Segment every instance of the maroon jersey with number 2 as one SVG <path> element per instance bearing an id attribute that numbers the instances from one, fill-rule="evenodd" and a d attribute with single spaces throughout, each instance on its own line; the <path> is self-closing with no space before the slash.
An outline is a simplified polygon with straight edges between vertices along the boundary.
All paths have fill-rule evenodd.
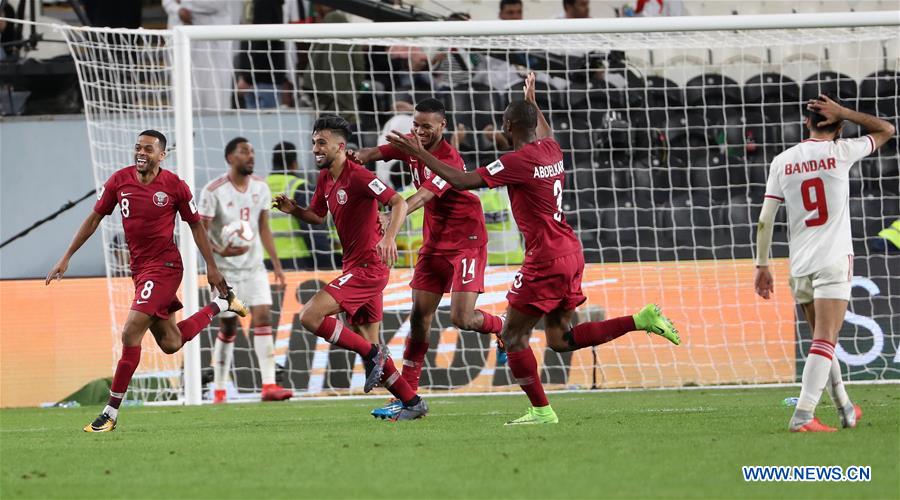
<path id="1" fill-rule="evenodd" d="M 513 215 L 525 238 L 526 249 L 524 262 L 507 296 L 510 305 L 524 313 L 540 316 L 556 309 L 570 310 L 587 300 L 580 289 L 584 264 L 581 243 L 566 221 L 562 208 L 562 201 L 565 173 L 561 148 L 553 138 L 545 138 L 526 145 L 520 150 L 505 154 L 494 162 L 477 170 L 489 187 L 507 186 Z"/>

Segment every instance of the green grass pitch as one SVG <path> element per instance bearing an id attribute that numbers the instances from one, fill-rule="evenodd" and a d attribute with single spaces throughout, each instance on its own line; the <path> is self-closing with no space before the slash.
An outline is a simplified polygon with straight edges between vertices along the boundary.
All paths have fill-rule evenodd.
<path id="1" fill-rule="evenodd" d="M 523 395 L 487 397 L 430 397 L 431 415 L 422 421 L 392 423 L 373 419 L 367 413 L 383 399 L 355 399 L 192 407 L 125 407 L 116 431 L 106 434 L 84 434 L 80 428 L 95 416 L 99 407 L 71 409 L 11 409 L 0 412 L 1 498 L 660 498 L 900 498 L 900 392 L 897 385 L 849 386 L 850 395 L 865 411 L 860 427 L 831 434 L 790 434 L 785 430 L 791 410 L 780 405 L 784 397 L 797 395 L 797 388 L 567 393 L 549 395 L 561 421 L 558 425 L 503 427 L 504 421 L 520 416 L 528 402 Z M 741 465 L 867 465 L 872 467 L 872 482 L 812 483 L 747 483 L 742 480 Z M 818 412 L 824 422 L 836 426 L 837 417 L 826 395 Z"/>

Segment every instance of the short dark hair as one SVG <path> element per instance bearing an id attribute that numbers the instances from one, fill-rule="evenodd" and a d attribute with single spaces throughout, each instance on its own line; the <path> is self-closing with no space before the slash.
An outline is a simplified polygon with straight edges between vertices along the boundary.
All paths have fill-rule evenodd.
<path id="1" fill-rule="evenodd" d="M 284 141 L 277 144 L 273 149 L 272 164 L 273 169 L 278 170 L 287 170 L 290 165 L 297 161 L 297 156 L 296 147 L 292 142 Z"/>
<path id="2" fill-rule="evenodd" d="M 442 117 L 446 117 L 446 109 L 444 105 L 440 100 L 433 98 L 427 98 L 418 102 L 415 107 L 415 111 L 426 113 L 438 113 Z"/>
<path id="3" fill-rule="evenodd" d="M 139 133 L 139 137 L 142 136 L 149 136 L 158 139 L 162 150 L 165 151 L 167 146 L 167 140 L 164 134 L 156 130 L 150 129 L 143 131 Z"/>
<path id="4" fill-rule="evenodd" d="M 842 125 L 842 119 L 823 127 L 818 126 L 819 122 L 828 120 L 827 118 L 816 111 L 805 109 L 806 116 L 809 118 L 810 128 L 814 132 L 834 133 L 838 131 Z M 839 105 L 843 105 L 841 101 L 838 97 L 826 92 L 821 93 L 828 97 Z"/>
<path id="5" fill-rule="evenodd" d="M 564 8 L 568 6 L 569 7 L 571 7 L 575 5 L 576 0 L 563 0 L 563 4 Z"/>
<path id="6" fill-rule="evenodd" d="M 321 115 L 315 122 L 313 126 L 313 133 L 324 130 L 329 130 L 343 137 L 345 141 L 349 142 L 353 132 L 350 123 L 343 118 L 337 115 Z"/>
<path id="7" fill-rule="evenodd" d="M 239 136 L 232 139 L 226 144 L 224 152 L 226 160 L 230 154 L 234 152 L 241 143 L 246 143 L 250 142 L 245 138 Z"/>
<path id="8" fill-rule="evenodd" d="M 507 107 L 504 114 L 505 119 L 508 119 L 513 125 L 530 130 L 536 128 L 537 124 L 537 110 L 536 106 L 523 100 L 514 100 Z"/>
<path id="9" fill-rule="evenodd" d="M 506 6 L 521 5 L 522 5 L 522 0 L 501 0 L 499 6 L 499 10 L 502 11 Z"/>

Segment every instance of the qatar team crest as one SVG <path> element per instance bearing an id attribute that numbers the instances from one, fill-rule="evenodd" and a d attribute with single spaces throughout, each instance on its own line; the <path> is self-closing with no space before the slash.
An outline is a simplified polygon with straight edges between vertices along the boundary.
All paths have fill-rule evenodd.
<path id="1" fill-rule="evenodd" d="M 344 205 L 347 202 L 348 198 L 346 191 L 342 189 L 341 189 L 337 191 L 337 200 L 340 205 Z"/>
<path id="2" fill-rule="evenodd" d="M 425 167 L 424 170 L 424 175 L 426 179 L 426 180 L 431 178 L 432 174 L 432 171 L 427 167 Z"/>
<path id="3" fill-rule="evenodd" d="M 164 192 L 159 191 L 154 194 L 153 198 L 153 202 L 156 206 L 161 207 L 165 207 L 168 203 L 169 199 L 168 195 Z"/>
<path id="4" fill-rule="evenodd" d="M 252 202 L 254 205 L 259 203 L 259 195 L 257 194 L 252 194 Z"/>

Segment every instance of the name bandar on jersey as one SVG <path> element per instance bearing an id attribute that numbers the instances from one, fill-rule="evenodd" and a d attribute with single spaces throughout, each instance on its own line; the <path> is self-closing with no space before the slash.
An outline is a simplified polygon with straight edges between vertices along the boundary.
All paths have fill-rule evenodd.
<path id="1" fill-rule="evenodd" d="M 385 205 L 397 193 L 387 186 L 370 171 L 348 159 L 337 180 L 335 180 L 328 169 L 322 169 L 309 208 L 320 217 L 324 217 L 329 211 L 332 215 L 343 250 L 343 269 L 347 270 L 361 265 L 382 263 L 374 249 L 382 237 L 382 229 L 378 220 L 378 201 Z"/>
<path id="2" fill-rule="evenodd" d="M 110 215 L 118 203 L 122 217 L 125 237 L 131 257 L 130 265 L 133 276 L 143 270 L 156 267 L 182 268 L 181 256 L 174 242 L 175 216 L 177 212 L 186 223 L 197 222 L 200 218 L 190 190 L 186 183 L 175 174 L 160 167 L 158 175 L 150 184 L 144 185 L 139 181 L 136 167 L 132 165 L 115 172 L 99 190 L 98 199 L 93 209 L 99 215 Z"/>
<path id="3" fill-rule="evenodd" d="M 490 188 L 507 186 L 512 212 L 516 222 L 524 235 L 526 251 L 525 263 L 545 261 L 583 251 L 580 242 L 566 220 L 562 208 L 562 200 L 565 175 L 562 152 L 558 143 L 550 137 L 526 144 L 521 150 L 505 154 L 494 162 L 476 170 Z"/>
<path id="4" fill-rule="evenodd" d="M 225 247 L 225 242 L 220 240 L 222 229 L 228 224 L 235 221 L 247 221 L 253 230 L 253 237 L 250 244 L 250 250 L 241 255 L 226 257 L 214 253 L 214 258 L 220 270 L 229 271 L 254 270 L 263 266 L 263 250 L 259 233 L 259 220 L 262 210 L 268 210 L 271 198 L 270 190 L 265 180 L 256 176 L 250 176 L 248 185 L 244 191 L 239 190 L 230 180 L 227 174 L 208 182 L 200 194 L 199 213 L 201 217 L 209 221 L 210 237 L 215 244 Z"/>
<path id="5" fill-rule="evenodd" d="M 388 143 L 378 147 L 383 159 L 400 160 L 409 165 L 413 173 L 413 178 L 416 189 L 423 187 L 436 195 L 424 207 L 423 241 L 422 254 L 434 251 L 449 251 L 464 248 L 476 248 L 487 244 L 487 237 L 484 214 L 480 200 L 474 193 L 454 189 L 448 182 L 435 174 L 416 157 L 403 153 Z M 461 171 L 465 171 L 464 161 L 456 150 L 444 139 L 432 154 L 439 160 Z"/>
<path id="6" fill-rule="evenodd" d="M 795 277 L 806 276 L 822 269 L 853 253 L 849 211 L 849 172 L 854 162 L 874 152 L 875 142 L 869 135 L 860 138 L 829 141 L 812 139 L 804 141 L 784 151 L 773 160 L 768 178 L 765 197 L 785 203 L 789 228 L 789 244 L 791 268 L 791 275 Z"/>

